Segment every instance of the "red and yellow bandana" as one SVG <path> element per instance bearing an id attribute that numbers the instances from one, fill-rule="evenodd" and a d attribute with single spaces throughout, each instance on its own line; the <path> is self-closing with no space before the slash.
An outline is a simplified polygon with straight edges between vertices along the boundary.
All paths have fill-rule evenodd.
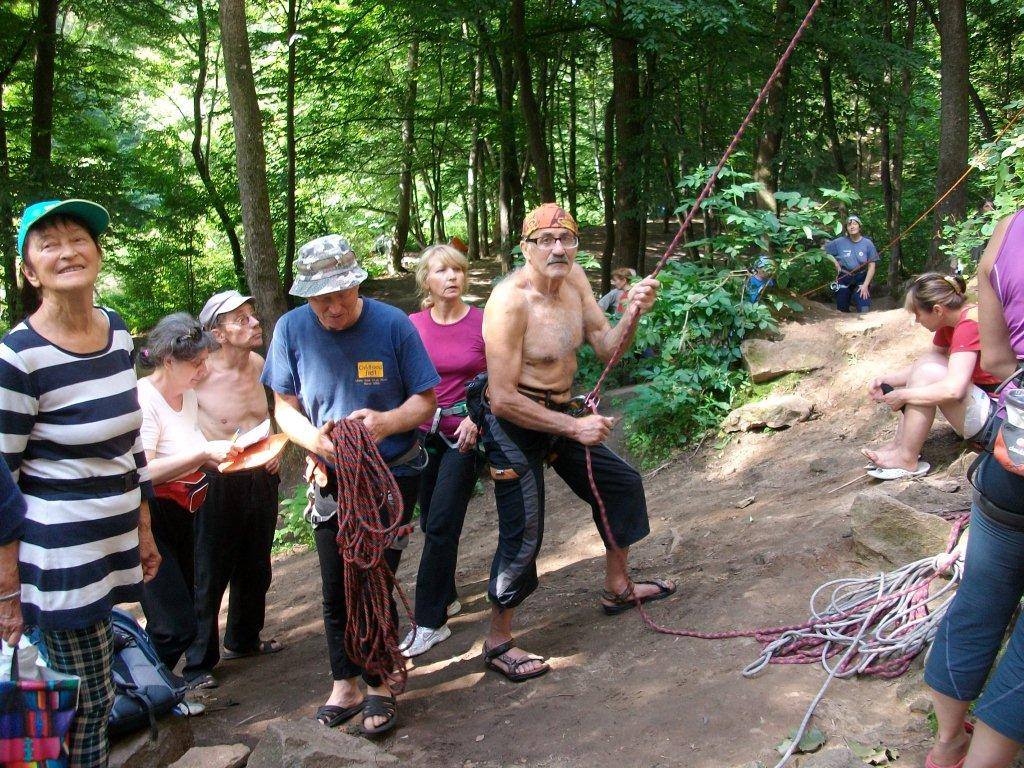
<path id="1" fill-rule="evenodd" d="M 578 225 L 572 216 L 560 206 L 554 203 L 546 203 L 529 212 L 524 220 L 522 235 L 524 239 L 529 237 L 539 229 L 559 227 L 567 229 L 578 235 L 579 231 Z"/>

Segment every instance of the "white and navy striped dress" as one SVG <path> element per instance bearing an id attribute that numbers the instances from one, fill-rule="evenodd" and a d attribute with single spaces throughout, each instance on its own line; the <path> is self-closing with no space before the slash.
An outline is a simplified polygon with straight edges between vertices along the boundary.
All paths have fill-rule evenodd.
<path id="1" fill-rule="evenodd" d="M 132 339 L 122 319 L 114 312 L 103 308 L 110 325 L 107 347 L 95 353 L 79 354 L 63 350 L 39 335 L 26 320 L 9 332 L 0 343 L 0 449 L 28 504 L 19 548 L 23 614 L 26 624 L 44 629 L 81 629 L 108 617 L 113 604 L 139 600 L 142 577 L 138 544 L 138 523 L 143 484 L 147 496 L 152 495 L 140 435 L 142 419 L 131 358 Z"/>

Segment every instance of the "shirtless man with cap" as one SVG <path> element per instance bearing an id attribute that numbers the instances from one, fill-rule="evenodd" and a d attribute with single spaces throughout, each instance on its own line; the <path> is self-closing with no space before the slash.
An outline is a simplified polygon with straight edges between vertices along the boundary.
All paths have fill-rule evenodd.
<path id="1" fill-rule="evenodd" d="M 229 474 L 210 472 L 208 498 L 196 517 L 196 602 L 199 623 L 197 639 L 187 651 L 184 675 L 196 687 L 213 687 L 211 671 L 220 659 L 271 653 L 283 649 L 277 640 L 260 640 L 265 618 L 265 599 L 272 579 L 270 553 L 278 516 L 278 459 L 274 459 L 263 467 Z M 209 298 L 199 315 L 199 321 L 222 346 L 208 358 L 209 375 L 197 387 L 200 427 L 208 440 L 231 440 L 264 422 L 269 416 L 267 393 L 260 381 L 264 361 L 257 351 L 263 344 L 262 330 L 250 297 L 228 289 Z M 231 587 L 223 656 L 219 646 L 218 616 L 224 592 Z"/>
<path id="2" fill-rule="evenodd" d="M 490 629 L 484 644 L 485 665 L 516 682 L 542 675 L 550 669 L 543 659 L 513 646 L 512 625 L 514 610 L 538 585 L 536 562 L 544 531 L 544 461 L 589 505 L 606 547 L 605 588 L 599 604 L 611 616 L 641 603 L 667 597 L 677 589 L 673 582 L 658 580 L 633 583 L 627 573 L 627 548 L 650 533 L 641 476 L 603 444 L 613 425 L 613 419 L 594 414 L 575 417 L 570 413 L 571 387 L 577 367 L 576 350 L 587 341 L 603 361 L 610 357 L 631 323 L 621 322 L 612 328 L 595 299 L 585 273 L 574 260 L 578 245 L 578 227 L 572 216 L 555 204 L 544 204 L 526 216 L 521 244 L 526 264 L 495 288 L 485 308 L 484 329 L 488 367 L 486 387 L 470 385 L 469 403 L 491 467 L 499 520 L 499 542 L 492 565 L 488 596 L 492 604 Z M 623 320 L 645 313 L 653 306 L 659 282 L 646 278 L 630 288 Z M 595 480 L 604 503 L 617 550 L 607 540 L 589 484 L 584 446 L 590 446 Z"/>

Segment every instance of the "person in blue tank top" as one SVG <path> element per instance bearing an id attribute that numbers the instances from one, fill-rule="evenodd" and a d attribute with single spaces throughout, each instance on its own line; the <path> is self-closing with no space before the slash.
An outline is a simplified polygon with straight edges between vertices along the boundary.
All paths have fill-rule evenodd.
<path id="1" fill-rule="evenodd" d="M 303 245 L 295 262 L 295 278 L 289 293 L 307 299 L 309 303 L 283 315 L 275 328 L 261 379 L 275 394 L 275 419 L 289 439 L 332 466 L 335 456 L 330 434 L 336 420 L 360 419 L 375 439 L 383 459 L 389 464 L 403 498 L 403 525 L 410 520 L 418 495 L 422 463 L 416 428 L 432 417 L 436 408 L 435 388 L 441 381 L 414 326 L 402 310 L 359 295 L 359 286 L 366 278 L 346 238 L 331 234 Z M 350 659 L 345 648 L 346 601 L 344 583 L 345 565 L 338 550 L 337 483 L 317 469 L 310 487 L 307 517 L 312 524 L 323 584 L 324 622 L 333 682 L 332 694 L 316 714 L 317 721 L 332 728 L 362 712 L 362 733 L 375 738 L 391 730 L 397 722 L 396 702 L 385 680 L 367 673 Z M 396 571 L 406 540 L 397 540 L 384 556 L 390 569 Z M 368 688 L 365 697 L 358 685 L 360 675 Z"/>
<path id="2" fill-rule="evenodd" d="M 824 251 L 831 256 L 836 268 L 838 289 L 836 293 L 837 309 L 843 312 L 850 312 L 851 299 L 855 301 L 858 312 L 866 312 L 870 307 L 870 286 L 874 277 L 879 254 L 872 241 L 861 234 L 862 226 L 860 218 L 852 214 L 846 221 L 846 235 L 833 239 L 825 244 Z"/>

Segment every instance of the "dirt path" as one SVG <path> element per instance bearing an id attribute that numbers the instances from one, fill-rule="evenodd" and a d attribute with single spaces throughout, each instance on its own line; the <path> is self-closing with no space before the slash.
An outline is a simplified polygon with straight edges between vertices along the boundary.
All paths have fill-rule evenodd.
<path id="1" fill-rule="evenodd" d="M 407 692 L 400 700 L 402 726 L 383 746 L 408 766 L 683 766 L 722 768 L 760 760 L 773 765 L 773 747 L 797 724 L 824 674 L 816 667 L 773 667 L 754 680 L 743 680 L 738 671 L 758 654 L 753 640 L 713 642 L 659 636 L 643 628 L 635 612 L 608 619 L 598 610 L 603 548 L 587 511 L 549 471 L 547 528 L 541 560 L 542 586 L 516 616 L 521 646 L 550 658 L 554 671 L 545 677 L 516 687 L 483 670 L 479 648 L 487 614 L 486 579 L 495 541 L 496 519 L 491 489 L 472 501 L 463 538 L 457 579 L 465 612 L 452 620 L 453 638 L 416 660 Z M 795 390 L 815 401 L 823 417 L 783 432 L 744 435 L 721 450 L 706 448 L 695 456 L 684 456 L 645 483 L 653 533 L 631 553 L 636 575 L 677 578 L 680 592 L 651 610 L 658 622 L 716 630 L 804 621 L 811 589 L 833 577 L 873 571 L 853 556 L 848 509 L 861 484 L 829 496 L 828 490 L 858 475 L 863 461 L 855 448 L 882 435 L 893 423 L 860 394 L 873 371 L 899 364 L 928 341 L 902 311 L 876 313 L 858 321 L 818 307 L 806 319 L 785 328 L 787 338 L 833 339 L 829 367 L 798 382 Z M 288 644 L 287 651 L 265 659 L 229 662 L 217 669 L 223 685 L 206 700 L 211 710 L 238 702 L 195 721 L 197 743 L 257 742 L 268 719 L 310 717 L 330 687 L 320 610 L 320 584 L 315 556 L 305 551 L 278 558 L 269 600 L 268 631 Z M 870 679 L 835 683 L 814 721 L 833 742 L 881 740 L 902 750 L 900 765 L 920 765 L 930 736 L 924 717 L 912 714 L 896 697 L 897 681 Z M 947 460 L 959 449 L 948 427 L 937 429 L 924 451 L 933 464 Z M 412 590 L 422 541 L 417 536 L 401 564 L 400 579 Z M 811 460 L 826 459 L 828 472 L 811 473 Z M 736 501 L 754 495 L 753 505 L 738 510 Z"/>

